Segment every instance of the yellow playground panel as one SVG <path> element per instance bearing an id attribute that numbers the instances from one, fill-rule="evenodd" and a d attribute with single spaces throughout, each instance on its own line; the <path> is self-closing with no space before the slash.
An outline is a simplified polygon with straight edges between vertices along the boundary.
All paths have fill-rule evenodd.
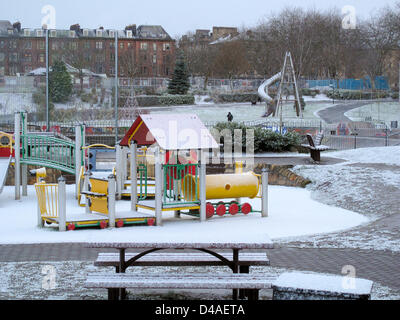
<path id="1" fill-rule="evenodd" d="M 209 200 L 223 199 L 254 198 L 258 195 L 260 187 L 259 179 L 254 173 L 250 172 L 249 173 L 216 175 L 206 175 L 206 199 Z M 184 178 L 181 189 L 185 200 L 190 200 L 195 199 L 194 189 L 194 185 L 198 184 L 199 177 L 197 180 L 194 176 L 189 174 Z"/>

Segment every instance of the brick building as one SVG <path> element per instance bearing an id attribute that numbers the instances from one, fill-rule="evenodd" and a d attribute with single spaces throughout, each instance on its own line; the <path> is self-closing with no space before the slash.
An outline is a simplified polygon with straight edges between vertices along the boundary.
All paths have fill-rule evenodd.
<path id="1" fill-rule="evenodd" d="M 134 77 L 171 77 L 175 63 L 175 42 L 161 26 L 151 26 L 147 25 L 141 26 L 131 25 L 122 30 L 106 30 L 101 27 L 97 29 L 83 29 L 77 24 L 71 26 L 69 30 L 49 30 L 49 55 L 50 65 L 56 60 L 61 60 L 78 69 L 87 69 L 97 74 L 105 74 L 112 77 L 115 73 L 115 32 L 117 32 L 118 38 L 119 75 L 123 77 L 129 76 Z M 22 28 L 19 22 L 12 24 L 8 21 L 0 21 L 0 76 L 22 74 L 27 74 L 37 68 L 45 67 L 46 62 L 45 47 L 45 31 L 41 29 L 32 29 Z"/>

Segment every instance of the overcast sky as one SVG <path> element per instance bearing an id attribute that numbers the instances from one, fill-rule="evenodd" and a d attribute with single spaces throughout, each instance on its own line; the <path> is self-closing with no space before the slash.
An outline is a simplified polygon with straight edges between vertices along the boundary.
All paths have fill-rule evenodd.
<path id="1" fill-rule="evenodd" d="M 365 18 L 378 9 L 388 5 L 395 5 L 395 0 L 268 0 L 171 0 L 42 0 L 14 0 L 8 1 L 0 0 L 0 20 L 20 21 L 23 28 L 39 28 L 46 14 L 42 14 L 42 8 L 47 5 L 52 5 L 55 9 L 55 26 L 59 29 L 68 29 L 71 24 L 79 23 L 84 28 L 96 28 L 102 26 L 107 29 L 124 29 L 127 24 L 147 24 L 162 25 L 167 32 L 173 37 L 198 29 L 210 29 L 214 26 L 252 27 L 264 17 L 271 13 L 277 12 L 286 7 L 296 7 L 322 9 L 336 8 L 340 10 L 345 6 L 353 6 L 358 17 Z"/>

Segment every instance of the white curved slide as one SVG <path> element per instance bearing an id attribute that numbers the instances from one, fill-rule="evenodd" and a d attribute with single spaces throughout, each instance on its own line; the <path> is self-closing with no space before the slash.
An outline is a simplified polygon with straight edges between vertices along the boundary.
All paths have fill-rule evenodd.
<path id="1" fill-rule="evenodd" d="M 269 103 L 273 102 L 273 99 L 269 96 L 268 92 L 269 86 L 278 81 L 281 80 L 282 73 L 281 72 L 268 79 L 262 83 L 258 90 L 258 94 L 260 98 Z"/>

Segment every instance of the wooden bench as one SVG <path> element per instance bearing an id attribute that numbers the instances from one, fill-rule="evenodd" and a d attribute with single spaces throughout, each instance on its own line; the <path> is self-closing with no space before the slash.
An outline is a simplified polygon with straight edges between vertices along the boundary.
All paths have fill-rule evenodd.
<path id="1" fill-rule="evenodd" d="M 302 144 L 302 147 L 309 149 L 310 151 L 311 158 L 316 162 L 320 162 L 321 161 L 321 157 L 320 156 L 321 152 L 326 151 L 331 149 L 329 146 L 321 145 L 322 141 L 324 137 L 324 133 L 320 131 L 320 134 L 319 132 L 314 140 L 311 134 L 307 134 L 307 139 L 309 143 L 308 145 L 306 144 Z"/>
<path id="2" fill-rule="evenodd" d="M 274 282 L 272 286 L 273 290 L 273 300 L 370 300 L 373 282 L 368 280 L 342 276 L 315 274 L 310 274 L 298 272 L 287 272 L 279 276 Z"/>
<path id="3" fill-rule="evenodd" d="M 120 296 L 118 291 L 129 289 L 221 289 L 240 289 L 244 291 L 249 300 L 259 300 L 259 291 L 263 289 L 271 289 L 274 278 L 268 277 L 261 275 L 237 274 L 149 274 L 145 275 L 141 274 L 121 274 L 90 274 L 87 279 L 84 286 L 91 289 L 97 288 L 108 289 L 108 300 L 118 300 Z"/>
<path id="4" fill-rule="evenodd" d="M 209 254 L 200 252 L 196 253 L 178 252 L 155 252 L 142 257 L 139 260 L 132 264 L 132 266 L 226 266 L 226 263 L 215 257 Z M 267 253 L 249 252 L 240 252 L 238 264 L 240 273 L 248 273 L 250 266 L 269 266 L 270 262 L 266 254 Z M 119 268 L 120 258 L 119 253 L 99 253 L 94 265 L 98 267 L 115 267 L 117 273 L 120 272 Z M 221 256 L 232 262 L 233 256 L 232 252 L 218 252 Z M 125 254 L 125 261 L 128 261 L 139 254 L 141 252 L 131 252 Z"/>

